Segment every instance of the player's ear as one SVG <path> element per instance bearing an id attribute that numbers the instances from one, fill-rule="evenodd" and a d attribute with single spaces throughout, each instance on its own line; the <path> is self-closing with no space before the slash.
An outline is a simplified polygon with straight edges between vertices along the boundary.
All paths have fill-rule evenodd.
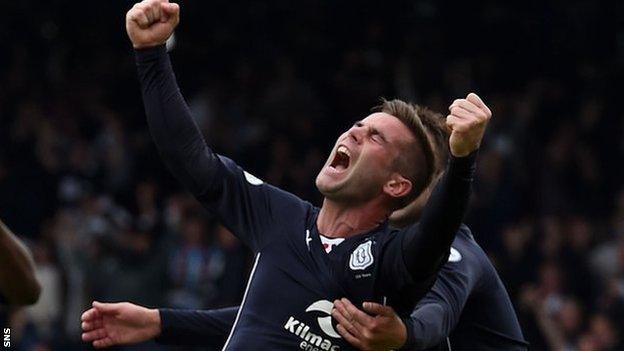
<path id="1" fill-rule="evenodd" d="M 406 195 L 412 190 L 412 185 L 411 181 L 401 175 L 397 173 L 393 173 L 391 178 L 384 186 L 383 191 L 388 195 L 393 198 L 398 198 Z"/>

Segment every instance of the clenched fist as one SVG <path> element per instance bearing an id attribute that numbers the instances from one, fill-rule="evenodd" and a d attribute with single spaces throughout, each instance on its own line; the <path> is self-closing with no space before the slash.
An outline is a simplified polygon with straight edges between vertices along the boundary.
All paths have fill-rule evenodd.
<path id="1" fill-rule="evenodd" d="M 482 139 L 487 125 L 490 119 L 492 114 L 490 110 L 476 94 L 471 93 L 464 99 L 456 99 L 449 108 L 450 112 L 446 119 L 446 123 L 451 132 L 449 143 L 450 150 L 453 156 L 458 157 L 468 156 L 467 155 L 479 148 Z"/>
<path id="2" fill-rule="evenodd" d="M 179 15 L 180 9 L 178 4 L 171 3 L 167 0 L 145 0 L 134 5 L 126 14 L 126 30 L 134 48 L 138 49 L 152 47 L 164 44 L 171 35 L 179 22 Z"/>

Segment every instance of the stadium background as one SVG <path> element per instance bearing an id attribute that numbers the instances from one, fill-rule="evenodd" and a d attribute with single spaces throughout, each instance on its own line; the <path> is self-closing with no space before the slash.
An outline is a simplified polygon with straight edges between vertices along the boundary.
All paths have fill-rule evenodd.
<path id="1" fill-rule="evenodd" d="M 494 116 L 480 155 L 478 177 L 467 222 L 493 259 L 513 299 L 526 336 L 536 350 L 621 350 L 624 339 L 624 226 L 622 71 L 624 63 L 624 9 L 614 3 L 590 0 L 513 2 L 392 1 L 388 2 L 195 0 L 182 2 L 182 18 L 173 57 L 180 84 L 200 126 L 216 150 L 238 161 L 256 176 L 318 203 L 313 180 L 338 133 L 366 114 L 380 96 L 398 97 L 424 104 L 444 113 L 451 100 L 476 90 L 493 108 Z M 147 132 L 131 49 L 125 34 L 123 18 L 132 1 L 93 2 L 24 0 L 3 3 L 0 15 L 0 138 L 0 217 L 32 247 L 44 291 L 37 306 L 12 312 L 13 342 L 17 350 L 77 350 L 90 348 L 79 341 L 79 317 L 93 299 L 185 308 L 205 308 L 234 305 L 240 301 L 249 267 L 249 252 L 211 218 L 185 193 L 162 165 Z M 123 349 L 158 350 L 153 343 Z"/>

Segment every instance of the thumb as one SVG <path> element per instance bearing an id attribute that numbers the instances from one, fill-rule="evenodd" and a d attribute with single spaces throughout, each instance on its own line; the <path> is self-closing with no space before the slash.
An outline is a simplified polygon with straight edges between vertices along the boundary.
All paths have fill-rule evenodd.
<path id="1" fill-rule="evenodd" d="M 385 316 L 390 317 L 394 315 L 394 311 L 391 307 L 372 302 L 364 302 L 363 305 L 363 309 L 367 312 L 371 314 Z"/>
<path id="2" fill-rule="evenodd" d="M 98 312 L 106 314 L 114 314 L 118 312 L 119 310 L 119 304 L 117 303 L 103 303 L 96 301 L 94 301 L 92 305 Z"/>

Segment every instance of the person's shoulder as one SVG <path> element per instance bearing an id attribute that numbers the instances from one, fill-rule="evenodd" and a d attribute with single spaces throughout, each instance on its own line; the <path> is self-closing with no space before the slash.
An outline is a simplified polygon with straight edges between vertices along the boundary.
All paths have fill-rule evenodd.
<path id="1" fill-rule="evenodd" d="M 276 200 L 284 202 L 285 206 L 284 209 L 309 211 L 315 207 L 312 204 L 285 190 L 266 182 L 248 171 L 231 159 L 222 155 L 218 155 L 218 156 L 222 163 L 229 172 L 238 173 L 239 177 L 244 178 L 244 182 L 253 188 L 254 187 L 262 188 L 266 189 L 268 194 Z M 292 207 L 295 205 L 299 205 L 299 207 Z"/>
<path id="2" fill-rule="evenodd" d="M 476 273 L 481 272 L 484 265 L 485 261 L 489 262 L 487 256 L 475 240 L 469 227 L 464 224 L 462 224 L 458 230 L 450 249 L 449 256 L 444 268 L 448 270 L 456 271 L 458 270 L 463 271 L 467 270 Z"/>
<path id="3" fill-rule="evenodd" d="M 481 250 L 479 246 L 474 239 L 471 231 L 467 225 L 461 224 L 456 234 L 451 247 L 452 248 L 451 253 L 455 250 L 456 251 L 460 251 L 466 254 L 470 253 L 470 256 L 478 256 Z"/>
<path id="4" fill-rule="evenodd" d="M 493 282 L 499 280 L 498 272 L 487 254 L 476 241 L 469 227 L 462 223 L 453 245 L 457 247 L 457 249 L 461 251 L 466 261 L 466 265 L 470 266 L 472 271 L 479 274 L 478 275 L 483 282 Z"/>

